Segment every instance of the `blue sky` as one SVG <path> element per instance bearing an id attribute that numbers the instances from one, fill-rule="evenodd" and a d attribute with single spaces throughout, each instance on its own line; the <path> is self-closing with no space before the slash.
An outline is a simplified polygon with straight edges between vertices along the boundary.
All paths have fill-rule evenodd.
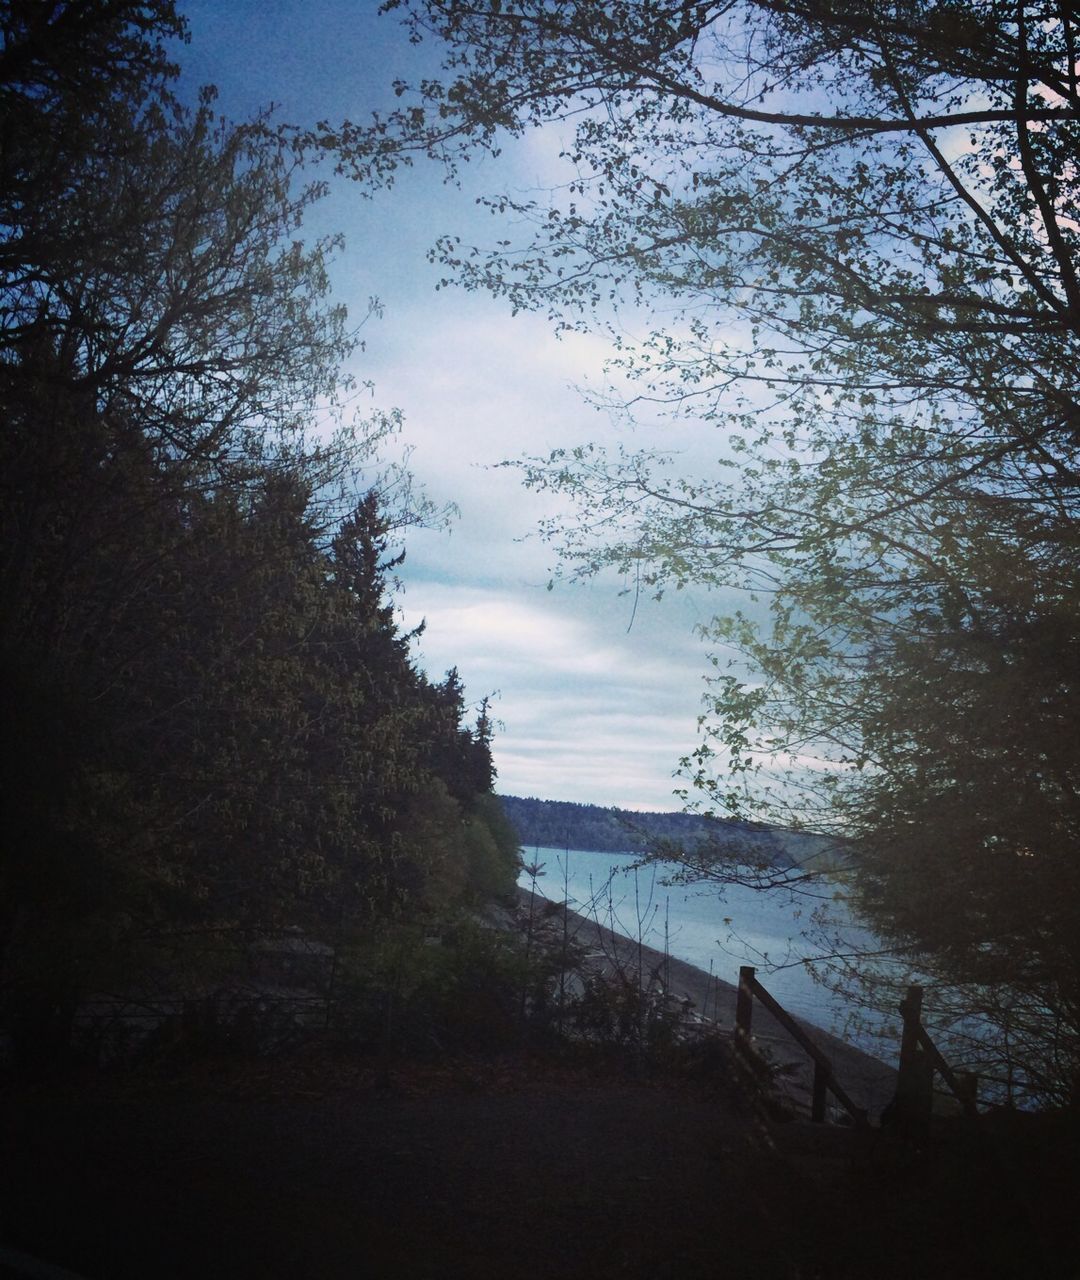
<path id="1" fill-rule="evenodd" d="M 706 658 L 692 626 L 712 612 L 707 598 L 684 592 L 670 603 L 641 602 L 631 625 L 632 601 L 617 578 L 547 590 L 555 553 L 531 535 L 553 502 L 524 491 L 514 471 L 490 469 L 500 461 L 590 439 L 612 442 L 629 431 L 588 406 L 577 387 L 601 385 L 606 346 L 598 336 L 556 339 L 543 317 L 511 316 L 507 304 L 454 289 L 435 291 L 440 272 L 426 261 L 426 250 L 443 231 L 494 240 L 501 230 L 474 202 L 479 191 L 542 187 L 553 163 L 551 139 L 536 137 L 492 160 L 469 167 L 465 191 L 446 186 L 439 170 L 421 163 L 375 200 L 365 200 L 348 180 L 337 179 L 318 214 L 316 229 L 344 231 L 347 245 L 333 273 L 335 292 L 360 317 L 372 295 L 380 298 L 385 314 L 367 326 L 354 373 L 373 382 L 371 408 L 401 409 L 413 473 L 437 502 L 455 502 L 461 511 L 450 532 L 410 532 L 400 602 L 406 624 L 427 619 L 416 656 L 434 678 L 456 664 L 472 700 L 495 694 L 497 786 L 505 792 L 636 808 L 671 808 L 676 763 L 694 744 Z M 303 125 L 349 117 L 359 122 L 393 102 L 392 79 L 417 77 L 433 53 L 412 48 L 393 17 L 378 18 L 376 0 L 188 0 L 180 6 L 190 22 L 191 43 L 178 54 L 188 83 L 214 83 L 222 112 L 239 119 L 275 103 L 280 119 Z"/>

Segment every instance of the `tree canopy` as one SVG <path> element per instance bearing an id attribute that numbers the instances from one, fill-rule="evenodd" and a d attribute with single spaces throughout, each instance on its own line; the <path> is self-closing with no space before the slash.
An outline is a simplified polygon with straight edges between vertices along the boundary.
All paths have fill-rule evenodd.
<path id="1" fill-rule="evenodd" d="M 718 663 L 698 748 L 684 763 L 699 807 L 802 824 L 853 841 L 863 908 L 925 970 L 987 1008 L 993 989 L 1000 1045 L 1011 1035 L 1002 1005 L 1024 1009 L 1028 1079 L 1049 1099 L 1070 1097 L 1080 1053 L 1078 690 L 1076 680 L 1080 275 L 1077 271 L 1080 128 L 1075 15 L 1070 8 L 983 0 L 880 3 L 646 0 L 553 4 L 538 0 L 390 0 L 416 39 L 442 42 L 445 74 L 399 90 L 401 109 L 366 128 L 348 124 L 322 135 L 360 180 L 382 182 L 420 153 L 455 167 L 477 149 L 495 151 L 536 127 L 557 139 L 564 178 L 551 192 L 493 194 L 489 205 L 513 230 L 487 249 L 444 236 L 433 251 L 452 279 L 505 296 L 513 307 L 545 310 L 560 325 L 608 324 L 617 345 L 618 400 L 631 417 L 642 405 L 714 427 L 713 465 L 689 471 L 659 443 L 610 455 L 587 443 L 526 464 L 526 482 L 576 497 L 582 517 L 572 528 L 551 527 L 571 574 L 617 566 L 659 593 L 691 583 L 746 591 L 750 601 L 709 628 Z"/>
<path id="2" fill-rule="evenodd" d="M 180 994 L 207 969 L 206 937 L 254 940 L 281 928 L 334 938 L 513 886 L 517 852 L 491 802 L 490 724 L 484 709 L 472 727 L 457 673 L 433 683 L 416 667 L 393 605 L 395 546 L 407 524 L 436 515 L 378 455 L 394 415 L 354 421 L 347 413 L 358 327 L 330 297 L 327 264 L 335 241 L 303 242 L 303 218 L 323 188 L 307 179 L 289 133 L 263 118 L 238 125 L 216 116 L 212 91 L 187 107 L 176 98 L 165 44 L 184 34 L 171 2 L 11 3 L 0 4 L 3 181 L 0 185 L 0 531 L 0 666 L 7 719 L 3 782 L 5 846 L 0 868 L 0 1017 L 30 1066 L 61 1048 L 72 1013 L 85 994 L 169 985 Z"/>

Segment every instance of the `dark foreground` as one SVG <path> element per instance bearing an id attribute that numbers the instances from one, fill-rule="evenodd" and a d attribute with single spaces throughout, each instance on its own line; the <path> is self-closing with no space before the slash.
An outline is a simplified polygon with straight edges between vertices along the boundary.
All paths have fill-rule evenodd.
<path id="1" fill-rule="evenodd" d="M 921 1150 L 883 1135 L 769 1119 L 724 1079 L 634 1080 L 621 1073 L 523 1058 L 394 1067 L 388 1082 L 369 1067 L 322 1053 L 276 1065 L 204 1064 L 170 1080 L 131 1079 L 8 1091 L 3 1102 L 4 1167 L 0 1259 L 18 1249 L 96 1280 L 215 1277 L 650 1277 L 752 1277 L 756 1280 L 1080 1276 L 1076 1147 L 1058 1126 L 972 1140 L 945 1129 Z M 3 1265 L 0 1276 L 29 1274 Z"/>

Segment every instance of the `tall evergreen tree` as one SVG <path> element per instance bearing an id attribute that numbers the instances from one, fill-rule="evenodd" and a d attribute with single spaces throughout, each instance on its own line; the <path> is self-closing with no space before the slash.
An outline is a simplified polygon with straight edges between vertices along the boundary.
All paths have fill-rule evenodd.
<path id="1" fill-rule="evenodd" d="M 48 1057 L 62 1042 L 81 993 L 168 977 L 176 985 L 194 956 L 205 980 L 208 936 L 246 936 L 287 925 L 323 932 L 346 916 L 360 924 L 414 908 L 464 883 L 460 809 L 428 762 L 445 723 L 394 619 L 387 549 L 390 521 L 371 491 L 341 525 L 333 504 L 342 489 L 353 495 L 385 427 L 378 421 L 309 447 L 304 431 L 346 385 L 341 366 L 357 343 L 342 309 L 328 301 L 327 241 L 304 247 L 300 221 L 322 189 L 303 182 L 291 146 L 263 119 L 236 127 L 215 117 L 209 92 L 192 111 L 175 101 L 164 43 L 183 31 L 169 3 L 7 3 L 0 4 L 3 185 L 0 194 L 0 663 L 9 718 L 3 777 L 5 847 L 0 865 L 0 1006 L 22 1049 Z"/>

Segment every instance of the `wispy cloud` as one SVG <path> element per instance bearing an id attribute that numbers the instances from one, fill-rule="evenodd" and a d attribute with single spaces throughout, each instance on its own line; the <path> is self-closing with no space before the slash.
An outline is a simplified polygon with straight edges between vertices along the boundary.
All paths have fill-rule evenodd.
<path id="1" fill-rule="evenodd" d="M 654 626 L 626 633 L 625 613 L 594 607 L 612 598 L 605 592 L 539 592 L 529 595 L 509 587 L 477 589 L 466 584 L 413 581 L 405 592 L 404 618 L 409 625 L 427 619 L 417 647 L 427 669 L 437 675 L 451 665 L 459 667 L 471 697 L 495 694 L 493 712 L 501 727 L 494 745 L 500 788 L 508 792 L 628 807 L 671 808 L 672 774 L 679 758 L 693 746 L 701 686 L 701 653 L 685 632 L 682 639 Z"/>
<path id="2" fill-rule="evenodd" d="M 553 178 L 556 144 L 538 134 L 516 157 L 468 166 L 463 190 L 444 185 L 438 167 L 419 165 L 402 175 L 392 192 L 366 202 L 345 179 L 332 178 L 329 198 L 319 210 L 312 232 L 344 231 L 348 248 L 332 270 L 336 294 L 359 319 L 374 295 L 385 305 L 384 319 L 366 327 L 354 373 L 375 383 L 373 405 L 402 410 L 413 471 L 436 502 L 456 502 L 462 514 L 451 533 L 410 532 L 401 606 L 407 624 L 428 620 L 417 655 L 434 679 L 456 665 L 473 700 L 497 692 L 494 714 L 504 723 L 494 743 L 502 790 L 633 807 L 671 808 L 672 771 L 694 742 L 704 656 L 690 633 L 700 605 L 686 592 L 662 608 L 620 596 L 618 580 L 546 592 L 554 551 L 532 534 L 539 519 L 568 509 L 563 499 L 524 492 L 517 472 L 493 465 L 588 440 L 626 441 L 625 429 L 588 405 L 575 388 L 601 385 L 608 345 L 602 336 L 571 334 L 557 340 L 544 316 L 511 314 L 505 302 L 436 286 L 441 272 L 426 256 L 439 233 L 452 232 L 482 243 L 502 234 L 495 221 L 474 202 L 479 190 L 543 187 Z M 310 0 L 268 8 L 251 0 L 222 5 L 205 0 L 184 0 L 194 37 L 182 56 L 195 81 L 217 81 L 221 108 L 239 118 L 276 101 L 282 118 L 303 124 L 351 118 L 361 123 L 372 109 L 393 105 L 391 78 L 416 71 L 418 56 L 392 19 L 381 20 L 354 0 Z M 701 447 L 691 428 L 668 428 L 666 442 L 680 449 Z"/>

